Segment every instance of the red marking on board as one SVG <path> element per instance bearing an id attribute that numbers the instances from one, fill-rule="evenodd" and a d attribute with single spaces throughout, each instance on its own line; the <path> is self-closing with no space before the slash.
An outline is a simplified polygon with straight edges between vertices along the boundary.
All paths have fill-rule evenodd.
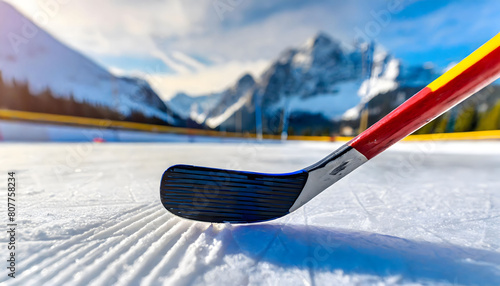
<path id="1" fill-rule="evenodd" d="M 96 143 L 102 143 L 106 142 L 104 138 L 99 137 L 95 137 L 94 139 L 93 137 L 93 142 Z"/>

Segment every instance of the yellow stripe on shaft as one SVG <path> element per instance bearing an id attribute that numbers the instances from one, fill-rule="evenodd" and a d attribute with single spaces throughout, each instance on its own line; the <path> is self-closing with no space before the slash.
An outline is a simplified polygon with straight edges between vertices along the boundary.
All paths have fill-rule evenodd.
<path id="1" fill-rule="evenodd" d="M 428 85 L 427 87 L 434 91 L 435 91 L 446 84 L 483 58 L 484 57 L 500 46 L 500 33 L 499 33 L 471 54 L 448 71 Z"/>

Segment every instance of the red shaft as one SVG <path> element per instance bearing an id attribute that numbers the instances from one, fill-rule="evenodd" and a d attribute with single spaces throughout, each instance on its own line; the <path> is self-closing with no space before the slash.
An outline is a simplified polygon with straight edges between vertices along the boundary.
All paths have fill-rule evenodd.
<path id="1" fill-rule="evenodd" d="M 424 88 L 368 129 L 360 134 L 349 142 L 348 144 L 364 155 L 367 159 L 371 159 L 405 137 L 467 98 L 492 82 L 500 76 L 500 47 L 497 47 L 469 67 L 435 90 L 431 89 L 430 85 Z"/>

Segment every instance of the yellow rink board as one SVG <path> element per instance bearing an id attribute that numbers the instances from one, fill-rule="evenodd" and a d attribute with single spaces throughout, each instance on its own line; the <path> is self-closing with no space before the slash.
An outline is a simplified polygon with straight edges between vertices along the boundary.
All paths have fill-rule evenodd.
<path id="1" fill-rule="evenodd" d="M 226 137 L 239 138 L 256 138 L 255 134 L 246 133 L 224 132 L 209 130 L 192 129 L 149 124 L 110 120 L 50 114 L 31 112 L 0 109 L 0 119 L 29 121 L 70 125 L 86 126 L 100 128 L 112 128 L 161 133 L 165 133 L 204 136 Z M 425 135 L 411 135 L 403 139 L 403 141 L 435 141 L 458 140 L 477 140 L 500 139 L 500 130 L 491 130 L 489 131 L 459 132 L 455 133 L 423 134 Z M 288 136 L 287 140 L 321 141 L 332 142 L 330 141 L 346 142 L 354 138 L 353 137 L 335 136 L 337 137 L 323 136 Z M 276 135 L 264 135 L 263 139 L 271 139 L 280 140 L 282 136 Z"/>
<path id="2" fill-rule="evenodd" d="M 401 141 L 442 141 L 465 140 L 481 140 L 496 139 L 500 139 L 500 130 L 490 130 L 486 131 L 476 131 L 466 132 L 444 133 L 428 134 L 410 135 Z M 347 142 L 355 137 L 335 137 L 335 141 L 343 141 Z"/>

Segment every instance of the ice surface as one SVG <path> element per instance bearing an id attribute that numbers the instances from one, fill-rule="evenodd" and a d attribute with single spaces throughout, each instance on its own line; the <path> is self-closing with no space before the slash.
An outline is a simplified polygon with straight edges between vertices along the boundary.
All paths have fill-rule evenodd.
<path id="1" fill-rule="evenodd" d="M 16 170 L 18 183 L 18 277 L 12 280 L 3 274 L 0 280 L 10 285 L 163 285 L 374 285 L 500 285 L 500 141 L 484 142 L 450 142 L 400 143 L 372 160 L 292 214 L 274 221 L 252 225 L 214 225 L 183 220 L 169 214 L 161 205 L 159 197 L 159 183 L 163 171 L 171 165 L 179 163 L 267 172 L 288 172 L 310 165 L 341 145 L 337 143 L 248 143 L 106 143 L 5 143 L 0 145 L 1 171 L 4 182 L 0 186 L 1 200 L 6 201 L 6 172 Z M 5 245 L 7 237 L 2 234 L 0 244 Z M 5 208 L 1 208 L 0 216 L 6 218 Z"/>

